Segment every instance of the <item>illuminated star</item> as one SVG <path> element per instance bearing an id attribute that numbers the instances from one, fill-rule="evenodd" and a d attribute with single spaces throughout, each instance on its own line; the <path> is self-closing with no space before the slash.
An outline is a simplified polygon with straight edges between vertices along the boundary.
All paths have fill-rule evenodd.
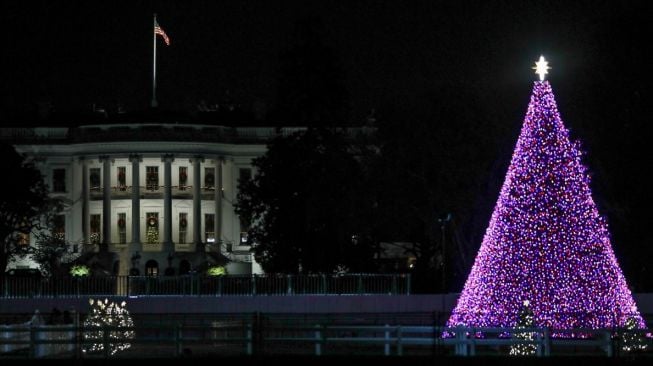
<path id="1" fill-rule="evenodd" d="M 537 65 L 536 66 L 532 68 L 537 71 L 535 73 L 539 75 L 541 81 L 543 81 L 545 77 L 546 74 L 548 74 L 548 69 L 550 69 L 549 65 L 548 67 L 548 63 L 545 59 L 544 56 L 540 56 L 539 61 L 535 63 Z"/>

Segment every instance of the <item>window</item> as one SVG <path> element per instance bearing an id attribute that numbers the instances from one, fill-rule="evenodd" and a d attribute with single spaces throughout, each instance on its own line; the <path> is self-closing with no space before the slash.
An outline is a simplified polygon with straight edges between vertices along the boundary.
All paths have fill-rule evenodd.
<path id="1" fill-rule="evenodd" d="M 187 181 L 187 167 L 179 167 L 179 190 L 184 190 L 186 189 Z"/>
<path id="2" fill-rule="evenodd" d="M 53 219 L 53 236 L 57 239 L 61 240 L 65 240 L 65 216 L 63 215 L 56 215 Z"/>
<path id="3" fill-rule="evenodd" d="M 149 244 L 155 244 L 159 243 L 159 231 L 158 216 L 158 212 L 151 212 L 146 214 L 146 242 Z"/>
<path id="4" fill-rule="evenodd" d="M 239 245 L 248 245 L 248 232 L 250 225 L 250 223 L 242 217 L 239 217 L 240 225 L 240 240 Z"/>
<path id="5" fill-rule="evenodd" d="M 18 246 L 29 246 L 30 244 L 30 235 L 31 234 L 27 233 L 20 232 L 19 234 L 18 232 L 17 242 Z"/>
<path id="6" fill-rule="evenodd" d="M 150 260 L 146 262 L 146 275 L 149 276 L 158 276 L 158 263 L 154 260 Z"/>
<path id="7" fill-rule="evenodd" d="M 204 173 L 204 189 L 207 190 L 213 190 L 215 186 L 215 177 L 214 168 L 205 168 Z"/>
<path id="8" fill-rule="evenodd" d="M 146 169 L 146 189 L 149 190 L 158 190 L 159 188 L 159 180 L 158 167 L 156 166 L 147 166 Z"/>
<path id="9" fill-rule="evenodd" d="M 99 244 L 101 240 L 101 215 L 99 214 L 94 214 L 90 215 L 90 243 L 93 244 Z"/>
<path id="10" fill-rule="evenodd" d="M 127 243 L 126 222 L 126 213 L 118 213 L 117 227 L 118 227 L 119 244 L 125 244 Z"/>
<path id="11" fill-rule="evenodd" d="M 66 170 L 64 169 L 53 169 L 53 192 L 66 192 Z"/>
<path id="12" fill-rule="evenodd" d="M 187 243 L 187 224 L 188 226 L 187 217 L 187 213 L 179 213 L 179 239 L 178 243 L 183 244 Z"/>
<path id="13" fill-rule="evenodd" d="M 215 230 L 215 215 L 213 214 L 206 214 L 204 215 L 205 223 L 204 221 L 205 233 L 205 242 L 210 243 L 214 243 L 216 239 Z"/>
<path id="14" fill-rule="evenodd" d="M 119 190 L 124 191 L 126 190 L 126 167 L 118 167 L 117 170 L 117 181 Z"/>
<path id="15" fill-rule="evenodd" d="M 99 168 L 92 168 L 90 169 L 89 178 L 90 190 L 93 191 L 100 191 L 101 189 L 101 177 L 100 179 L 101 169 Z"/>

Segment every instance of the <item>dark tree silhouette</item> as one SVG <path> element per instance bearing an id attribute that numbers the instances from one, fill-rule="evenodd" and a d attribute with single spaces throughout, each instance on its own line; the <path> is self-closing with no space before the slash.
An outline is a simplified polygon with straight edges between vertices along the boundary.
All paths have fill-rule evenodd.
<path id="1" fill-rule="evenodd" d="M 491 211 L 493 202 L 484 199 L 487 189 L 487 180 L 495 157 L 499 128 L 491 123 L 477 107 L 478 103 L 474 94 L 467 92 L 464 86 L 443 87 L 424 97 L 413 106 L 396 107 L 389 104 L 381 109 L 378 121 L 381 156 L 376 172 L 380 191 L 385 193 L 379 197 L 380 227 L 386 228 L 382 235 L 384 241 L 404 242 L 407 251 L 416 257 L 414 272 L 415 291 L 438 291 L 459 288 L 468 272 L 481 239 L 484 224 Z M 451 219 L 443 225 L 442 220 L 447 217 Z M 446 251 L 443 246 L 443 229 Z"/>
<path id="2" fill-rule="evenodd" d="M 52 217 L 59 207 L 58 201 L 48 198 L 48 188 L 43 179 L 41 172 L 35 167 L 33 163 L 17 153 L 12 146 L 0 142 L 0 153 L 3 158 L 3 167 L 6 172 L 10 172 L 11 176 L 4 180 L 4 187 L 0 191 L 0 240 L 2 240 L 2 248 L 0 252 L 0 276 L 4 276 L 5 269 L 11 252 L 15 249 L 18 242 L 19 234 L 46 228 Z"/>
<path id="3" fill-rule="evenodd" d="M 254 249 L 256 258 L 267 272 L 305 273 L 332 272 L 339 266 L 345 266 L 351 271 L 370 270 L 373 248 L 373 231 L 369 226 L 374 197 L 368 189 L 366 169 L 362 163 L 361 150 L 355 148 L 345 136 L 323 129 L 309 129 L 308 131 L 277 138 L 269 144 L 267 153 L 253 162 L 257 171 L 252 180 L 240 183 L 236 212 L 244 219 L 252 223 L 248 237 Z"/>

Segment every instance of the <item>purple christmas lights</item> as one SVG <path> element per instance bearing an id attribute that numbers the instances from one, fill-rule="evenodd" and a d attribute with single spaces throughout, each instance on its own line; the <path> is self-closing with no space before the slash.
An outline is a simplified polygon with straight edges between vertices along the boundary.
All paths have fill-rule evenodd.
<path id="1" fill-rule="evenodd" d="M 515 327 L 523 301 L 528 299 L 534 315 L 534 325 L 558 329 L 623 327 L 629 318 L 634 318 L 641 329 L 645 327 L 611 246 L 606 222 L 599 214 L 591 194 L 588 175 L 581 161 L 580 147 L 569 140 L 569 135 L 560 118 L 550 84 L 546 81 L 536 81 L 521 132 L 501 191 L 479 252 L 457 304 L 446 326 Z"/>

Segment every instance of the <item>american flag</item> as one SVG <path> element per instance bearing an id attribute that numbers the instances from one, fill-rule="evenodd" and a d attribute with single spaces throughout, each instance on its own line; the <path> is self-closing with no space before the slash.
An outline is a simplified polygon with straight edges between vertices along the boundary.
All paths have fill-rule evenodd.
<path id="1" fill-rule="evenodd" d="M 170 46 L 170 40 L 169 38 L 163 29 L 161 28 L 155 18 L 154 29 L 154 33 L 160 35 L 163 39 L 166 45 Z"/>

